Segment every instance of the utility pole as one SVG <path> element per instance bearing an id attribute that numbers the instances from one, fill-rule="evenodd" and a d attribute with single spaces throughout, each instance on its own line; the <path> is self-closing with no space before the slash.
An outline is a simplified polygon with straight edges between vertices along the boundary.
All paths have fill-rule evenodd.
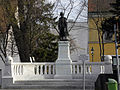
<path id="1" fill-rule="evenodd" d="M 117 70 L 118 82 L 118 90 L 119 90 L 119 60 L 118 53 L 118 49 L 117 36 L 117 32 L 118 24 L 116 29 L 116 24 L 114 24 L 114 28 L 115 36 L 115 43 L 116 55 L 117 66 Z"/>
<path id="2" fill-rule="evenodd" d="M 85 76 L 86 72 L 85 65 L 85 60 L 83 60 L 83 90 L 85 90 Z"/>

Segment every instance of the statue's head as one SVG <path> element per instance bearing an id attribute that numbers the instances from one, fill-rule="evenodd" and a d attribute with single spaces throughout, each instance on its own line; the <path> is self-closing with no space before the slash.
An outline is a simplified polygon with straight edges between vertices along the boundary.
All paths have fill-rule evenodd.
<path id="1" fill-rule="evenodd" d="M 63 17 L 64 15 L 64 13 L 62 12 L 60 12 L 60 16 Z"/>

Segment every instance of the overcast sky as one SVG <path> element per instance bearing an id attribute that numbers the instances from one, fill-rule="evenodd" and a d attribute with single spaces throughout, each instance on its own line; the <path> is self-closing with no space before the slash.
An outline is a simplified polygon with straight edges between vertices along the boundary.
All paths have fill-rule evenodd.
<path id="1" fill-rule="evenodd" d="M 60 15 L 58 14 L 62 11 L 63 13 L 64 9 L 62 8 L 66 8 L 68 5 L 70 1 L 72 1 L 74 9 L 72 11 L 69 17 L 69 19 L 73 20 L 74 21 L 78 14 L 81 10 L 82 4 L 83 6 L 84 0 L 47 0 L 48 2 L 55 3 L 58 1 L 60 2 L 57 4 L 57 7 L 55 11 L 54 12 L 55 15 L 58 16 Z M 87 6 L 87 0 L 86 2 L 86 6 L 83 7 L 85 8 L 82 8 L 83 9 L 82 12 L 79 17 L 77 21 L 80 22 L 86 22 L 87 20 L 87 15 L 88 15 L 87 11 L 88 13 L 87 9 L 88 11 Z M 67 15 L 71 7 L 71 4 L 67 9 L 65 13 L 65 17 L 67 17 Z"/>

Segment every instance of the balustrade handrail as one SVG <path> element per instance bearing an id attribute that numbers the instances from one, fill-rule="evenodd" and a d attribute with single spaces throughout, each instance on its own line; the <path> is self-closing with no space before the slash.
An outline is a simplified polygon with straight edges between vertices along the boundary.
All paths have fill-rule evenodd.
<path id="1" fill-rule="evenodd" d="M 85 64 L 90 65 L 104 65 L 106 63 L 104 62 L 85 62 Z M 73 62 L 70 64 L 74 65 L 83 64 L 83 62 Z"/>
<path id="2" fill-rule="evenodd" d="M 24 64 L 28 65 L 26 64 L 33 65 L 31 64 L 35 65 L 37 64 L 40 65 L 38 64 L 46 65 L 50 64 L 51 65 L 55 65 L 55 62 L 32 62 L 34 63 L 28 62 L 14 62 L 11 64 L 16 65 L 14 64 L 19 65 L 17 64 L 22 65 L 26 65 Z M 85 64 L 89 64 L 92 65 L 90 64 L 95 65 L 102 65 L 106 63 L 104 62 L 85 62 Z M 72 62 L 71 65 L 83 64 L 83 62 Z"/>
<path id="3" fill-rule="evenodd" d="M 41 62 L 43 63 L 39 62 L 32 62 L 34 63 L 28 62 L 23 62 L 25 63 L 21 62 L 13 62 L 12 65 L 41 65 L 39 64 L 45 65 L 49 65 L 47 64 L 51 65 L 55 65 L 55 63 L 53 62 L 43 62 L 45 63 Z"/>

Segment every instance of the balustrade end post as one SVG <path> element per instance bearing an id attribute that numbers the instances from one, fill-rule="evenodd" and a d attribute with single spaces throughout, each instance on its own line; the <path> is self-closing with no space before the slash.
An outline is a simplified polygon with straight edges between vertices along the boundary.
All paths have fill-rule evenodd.
<path id="1" fill-rule="evenodd" d="M 105 62 L 104 60 L 105 66 L 104 65 L 105 68 L 105 74 L 112 74 L 113 73 L 112 66 L 112 57 L 110 55 L 106 55 L 108 56 L 105 56 Z"/>
<path id="2" fill-rule="evenodd" d="M 8 56 L 6 59 L 5 64 L 4 75 L 2 77 L 2 88 L 5 88 L 10 85 L 13 84 L 12 70 L 11 64 L 13 61 L 12 57 Z"/>

